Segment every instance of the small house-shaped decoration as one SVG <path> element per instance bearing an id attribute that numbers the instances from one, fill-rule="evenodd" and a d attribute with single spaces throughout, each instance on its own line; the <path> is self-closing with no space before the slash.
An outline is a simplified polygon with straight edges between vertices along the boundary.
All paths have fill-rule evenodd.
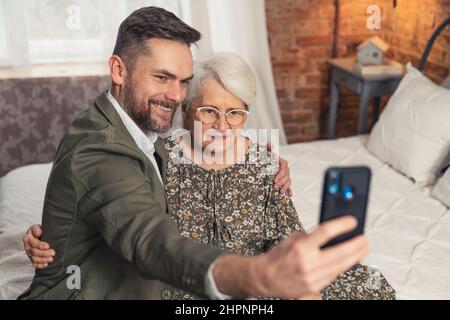
<path id="1" fill-rule="evenodd" d="M 357 62 L 362 65 L 378 65 L 383 63 L 385 52 L 389 49 L 389 45 L 377 36 L 370 38 L 363 42 L 358 46 Z"/>

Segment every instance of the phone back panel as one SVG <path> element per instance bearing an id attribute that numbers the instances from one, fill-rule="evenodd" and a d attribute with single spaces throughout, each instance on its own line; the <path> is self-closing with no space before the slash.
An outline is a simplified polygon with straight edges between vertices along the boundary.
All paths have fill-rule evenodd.
<path id="1" fill-rule="evenodd" d="M 365 219 L 368 202 L 371 174 L 369 167 L 359 166 L 361 167 L 337 167 L 329 168 L 326 172 L 324 180 L 320 220 L 320 223 L 345 215 L 353 215 L 358 221 L 358 227 L 351 232 L 336 238 L 327 243 L 324 247 L 332 246 L 360 234 L 364 232 Z"/>

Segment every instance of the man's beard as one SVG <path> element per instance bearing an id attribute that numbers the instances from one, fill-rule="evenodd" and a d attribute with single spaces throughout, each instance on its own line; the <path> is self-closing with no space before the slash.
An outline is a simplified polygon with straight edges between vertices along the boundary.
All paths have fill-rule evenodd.
<path id="1" fill-rule="evenodd" d="M 166 133 L 171 127 L 173 118 L 175 111 L 179 104 L 174 102 L 164 101 L 150 98 L 148 101 L 139 101 L 132 90 L 133 84 L 132 83 L 124 86 L 124 93 L 123 106 L 128 115 L 132 118 L 136 125 L 142 129 L 147 129 L 156 133 Z M 160 115 L 159 117 L 168 125 L 163 125 L 155 119 L 152 119 L 151 104 L 155 105 L 159 105 L 173 110 L 172 115 L 165 117 Z"/>

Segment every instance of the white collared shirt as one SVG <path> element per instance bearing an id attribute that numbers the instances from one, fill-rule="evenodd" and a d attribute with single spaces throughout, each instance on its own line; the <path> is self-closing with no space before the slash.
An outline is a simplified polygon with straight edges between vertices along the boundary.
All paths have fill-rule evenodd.
<path id="1" fill-rule="evenodd" d="M 154 154 L 155 151 L 154 144 L 158 138 L 158 135 L 154 132 L 150 131 L 147 136 L 143 132 L 130 117 L 108 90 L 106 95 L 114 107 L 126 128 L 129 132 L 138 147 L 149 159 L 153 165 L 162 185 L 164 185 Z"/>

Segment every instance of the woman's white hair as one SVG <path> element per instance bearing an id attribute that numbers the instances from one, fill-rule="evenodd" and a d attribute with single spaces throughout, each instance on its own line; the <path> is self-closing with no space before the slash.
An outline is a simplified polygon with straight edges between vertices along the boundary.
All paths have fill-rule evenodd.
<path id="1" fill-rule="evenodd" d="M 251 104 L 252 99 L 256 93 L 256 82 L 255 77 L 249 65 L 237 55 L 232 53 L 218 53 L 204 60 L 194 63 L 194 74 L 187 91 L 186 102 L 189 102 L 202 96 L 202 83 L 205 79 L 212 78 L 216 79 L 226 90 L 243 101 L 247 106 Z"/>

